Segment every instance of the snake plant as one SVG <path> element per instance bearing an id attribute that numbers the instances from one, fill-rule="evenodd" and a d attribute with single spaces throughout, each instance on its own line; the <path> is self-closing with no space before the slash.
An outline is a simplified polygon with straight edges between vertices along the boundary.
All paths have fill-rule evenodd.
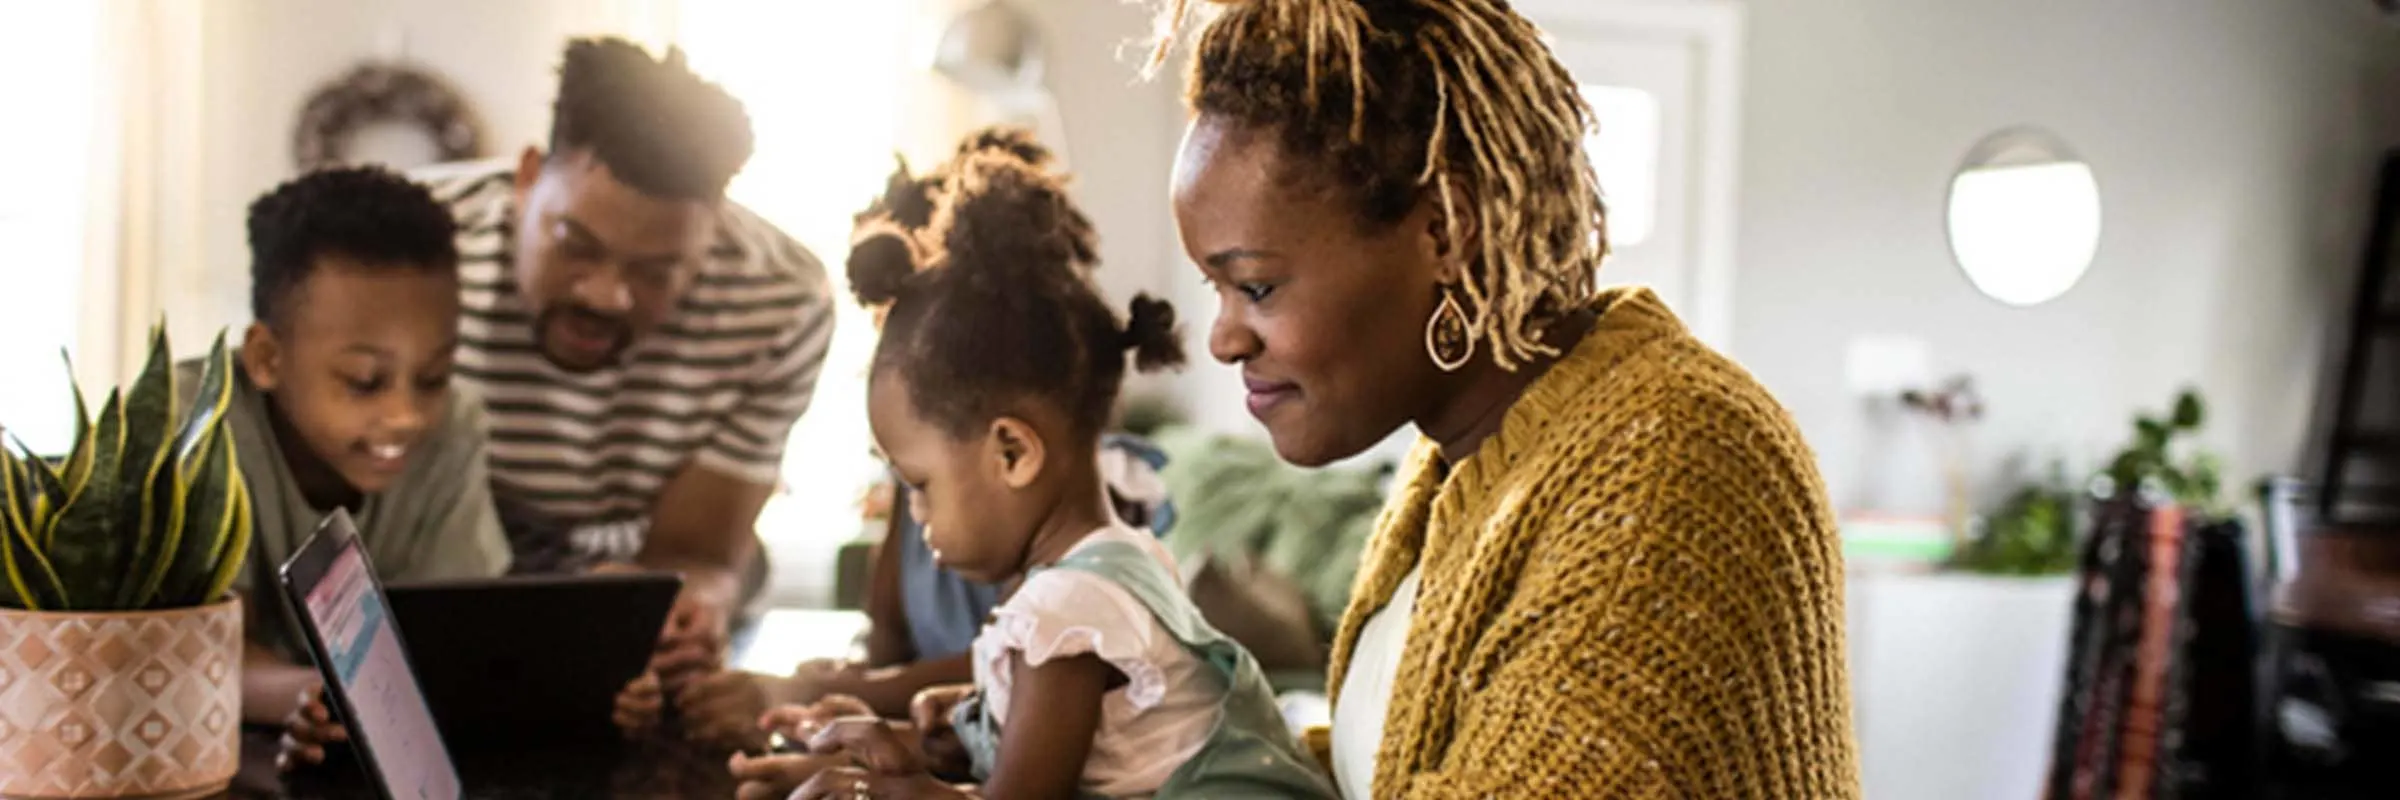
<path id="1" fill-rule="evenodd" d="M 176 409 L 176 377 L 163 324 L 152 329 L 147 364 L 130 388 L 112 391 L 92 418 L 79 387 L 75 390 L 76 422 L 73 449 L 62 459 L 44 459 L 13 440 L 0 448 L 0 567 L 0 607 L 37 611 L 106 611 L 188 607 L 206 604 L 225 596 L 247 552 L 251 530 L 251 500 L 240 474 L 226 416 L 232 399 L 233 361 L 221 333 L 207 357 L 190 409 Z"/>

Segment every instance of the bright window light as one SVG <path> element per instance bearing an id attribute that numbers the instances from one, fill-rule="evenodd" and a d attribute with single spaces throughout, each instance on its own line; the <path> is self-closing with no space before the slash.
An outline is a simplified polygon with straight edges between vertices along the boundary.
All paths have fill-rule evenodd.
<path id="1" fill-rule="evenodd" d="M 903 92 L 906 3 L 753 2 L 748 0 L 682 0 L 677 34 L 694 71 L 719 82 L 743 101 L 754 126 L 756 153 L 728 190 L 730 196 L 790 233 L 823 261 L 834 288 L 837 320 L 834 338 L 811 405 L 789 439 L 783 474 L 789 492 L 772 499 L 758 523 L 771 551 L 816 550 L 859 533 L 855 500 L 881 470 L 872 453 L 865 406 L 865 370 L 876 337 L 869 315 L 851 301 L 842 271 L 853 214 L 879 193 L 892 166 Z"/>
<path id="2" fill-rule="evenodd" d="M 2080 161 L 1970 168 L 1953 178 L 1948 213 L 1948 228 L 1953 251 L 1963 271 L 1981 292 L 2005 304 L 2028 307 L 2060 296 L 2080 279 L 2096 254 L 2101 222 L 2098 189 L 2091 169 Z"/>
<path id="3" fill-rule="evenodd" d="M 1647 240 L 1655 224 L 1660 140 L 1660 105 L 1648 91 L 1630 87 L 1587 85 L 1581 89 L 1597 120 L 1597 131 L 1588 137 L 1585 145 L 1606 202 L 1609 240 L 1612 246 L 1629 247 Z"/>
<path id="4" fill-rule="evenodd" d="M 0 130 L 0 175 L 8 190 L 0 193 L 0 271 L 7 282 L 7 301 L 0 312 L 0 375 L 7 375 L 8 390 L 0 393 L 0 427 L 38 453 L 65 453 L 71 446 L 74 410 L 68 374 L 59 354 L 74 345 L 85 256 L 84 224 L 94 108 L 99 3 L 0 3 L 0 31 L 11 32 L 9 47 L 0 48 L 0 94 L 15 108 L 41 110 L 17 116 Z"/>

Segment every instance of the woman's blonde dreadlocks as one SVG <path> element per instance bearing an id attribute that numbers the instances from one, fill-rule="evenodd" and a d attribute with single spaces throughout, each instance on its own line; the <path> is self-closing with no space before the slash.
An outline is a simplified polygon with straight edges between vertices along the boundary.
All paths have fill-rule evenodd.
<path id="1" fill-rule="evenodd" d="M 1324 153 L 1333 160 L 1332 186 L 1352 187 L 1366 223 L 1386 226 L 1405 216 L 1429 187 L 1442 205 L 1454 241 L 1469 220 L 1481 255 L 1461 284 L 1472 331 L 1488 340 L 1496 363 L 1506 369 L 1557 351 L 1541 340 L 1545 324 L 1593 296 L 1596 271 L 1605 253 L 1605 206 L 1582 142 L 1594 119 L 1573 78 L 1542 42 L 1538 30 L 1501 0 L 1212 0 L 1224 7 L 1201 27 L 1188 76 L 1187 102 L 1195 112 L 1281 132 L 1287 153 Z M 1151 71 L 1164 62 L 1189 15 L 1190 0 L 1168 0 L 1158 17 Z"/>

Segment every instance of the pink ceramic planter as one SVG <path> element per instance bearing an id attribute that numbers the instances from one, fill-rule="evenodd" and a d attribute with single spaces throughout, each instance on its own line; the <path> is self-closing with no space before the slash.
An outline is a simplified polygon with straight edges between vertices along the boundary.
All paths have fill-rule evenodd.
<path id="1" fill-rule="evenodd" d="M 216 793 L 227 787 L 238 766 L 242 605 L 232 598 L 204 607 L 131 612 L 45 613 L 0 609 L 0 798 L 19 800 L 82 798 L 190 798 Z"/>

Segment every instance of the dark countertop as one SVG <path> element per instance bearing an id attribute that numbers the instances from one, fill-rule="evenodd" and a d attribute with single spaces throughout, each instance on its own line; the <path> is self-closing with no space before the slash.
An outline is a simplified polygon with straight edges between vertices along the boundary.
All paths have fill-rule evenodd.
<path id="1" fill-rule="evenodd" d="M 731 754 L 662 738 L 642 741 L 509 752 L 453 752 L 468 798 L 609 798 L 625 800 L 668 800 L 676 798 L 731 798 L 736 790 L 725 765 Z M 335 753 L 326 764 L 299 775 L 279 776 L 274 767 L 277 732 L 263 729 L 244 729 L 240 769 L 229 791 L 218 796 L 226 800 L 267 800 L 274 797 L 303 800 L 376 800 L 363 773 L 345 753 Z"/>
<path id="2" fill-rule="evenodd" d="M 495 748 L 453 741 L 449 746 L 470 800 L 545 798 L 669 800 L 676 798 L 732 798 L 736 788 L 727 769 L 730 752 L 688 744 L 670 732 L 648 740 L 525 749 L 518 747 Z M 868 624 L 863 614 L 853 611 L 776 610 L 734 636 L 733 667 L 775 674 L 787 673 L 800 660 L 829 657 L 855 657 L 858 637 Z M 239 771 L 223 800 L 265 800 L 276 797 L 303 800 L 377 800 L 363 772 L 344 750 L 329 755 L 328 763 L 296 776 L 279 776 L 274 766 L 279 729 L 244 728 Z"/>

